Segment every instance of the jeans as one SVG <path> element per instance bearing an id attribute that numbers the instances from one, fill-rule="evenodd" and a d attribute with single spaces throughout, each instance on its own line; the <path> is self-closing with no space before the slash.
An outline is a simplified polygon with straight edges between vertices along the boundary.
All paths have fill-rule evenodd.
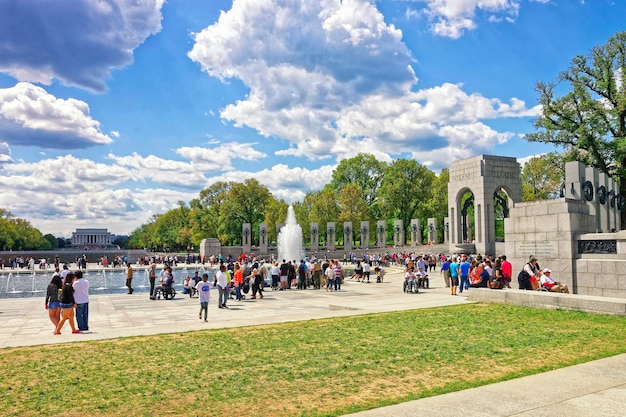
<path id="1" fill-rule="evenodd" d="M 207 321 L 208 307 L 208 302 L 201 302 L 200 305 L 201 305 L 200 309 L 200 313 L 199 315 L 201 318 L 203 311 L 204 313 L 204 320 Z"/>
<path id="2" fill-rule="evenodd" d="M 219 299 L 218 297 L 219 306 L 226 306 L 226 304 L 228 297 L 228 288 L 224 287 L 219 287 L 218 285 L 219 291 Z"/>
<path id="3" fill-rule="evenodd" d="M 242 297 L 241 291 L 241 287 L 239 286 L 237 286 L 233 288 L 235 288 L 236 296 L 236 300 L 241 301 Z"/>
<path id="4" fill-rule="evenodd" d="M 89 329 L 88 324 L 88 309 L 89 303 L 85 303 L 81 304 L 76 304 L 76 318 L 79 330 L 85 331 Z"/>
<path id="5" fill-rule="evenodd" d="M 467 276 L 461 276 L 460 279 L 460 287 L 459 292 L 461 292 L 462 293 L 464 289 L 469 289 L 469 277 Z"/>

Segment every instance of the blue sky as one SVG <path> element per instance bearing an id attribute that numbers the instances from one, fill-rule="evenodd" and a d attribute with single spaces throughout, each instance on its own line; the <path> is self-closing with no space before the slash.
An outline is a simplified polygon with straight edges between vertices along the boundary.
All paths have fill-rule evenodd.
<path id="1" fill-rule="evenodd" d="M 67 237 L 78 227 L 103 227 L 116 234 L 127 234 L 156 215 L 198 196 L 198 192 L 217 181 L 258 179 L 278 198 L 296 202 L 326 184 L 339 161 L 366 151 L 387 162 L 397 158 L 414 158 L 437 172 L 453 161 L 483 153 L 523 158 L 554 149 L 523 140 L 539 110 L 534 86 L 537 81 L 554 81 L 576 55 L 585 54 L 625 27 L 626 3 L 620 0 L 233 0 L 68 0 L 64 2 L 4 0 L 0 8 L 0 206 L 25 219 L 43 232 Z"/>

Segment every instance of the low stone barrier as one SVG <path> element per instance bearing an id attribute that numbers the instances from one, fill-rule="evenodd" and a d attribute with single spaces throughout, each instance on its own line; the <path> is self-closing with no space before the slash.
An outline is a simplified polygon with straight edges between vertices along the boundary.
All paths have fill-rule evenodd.
<path id="1" fill-rule="evenodd" d="M 573 294 L 552 293 L 548 292 L 519 290 L 510 289 L 504 290 L 496 290 L 480 288 L 472 288 L 468 293 L 468 300 L 476 302 L 487 302 L 517 305 L 539 308 L 552 309 L 561 309 L 626 316 L 626 298 L 615 298 Z"/>

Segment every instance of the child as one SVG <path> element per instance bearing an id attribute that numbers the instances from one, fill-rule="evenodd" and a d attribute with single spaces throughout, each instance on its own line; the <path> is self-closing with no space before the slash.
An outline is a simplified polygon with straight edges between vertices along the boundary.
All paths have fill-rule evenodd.
<path id="1" fill-rule="evenodd" d="M 208 282 L 208 274 L 204 273 L 202 276 L 202 280 L 197 283 L 196 288 L 199 298 L 201 309 L 200 307 L 199 319 L 202 319 L 202 313 L 204 310 L 204 321 L 207 322 L 208 307 L 210 295 L 210 285 Z"/>

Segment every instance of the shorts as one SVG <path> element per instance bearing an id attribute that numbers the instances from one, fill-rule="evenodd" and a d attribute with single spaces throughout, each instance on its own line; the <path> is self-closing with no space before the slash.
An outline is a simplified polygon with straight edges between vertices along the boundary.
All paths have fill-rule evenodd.
<path id="1" fill-rule="evenodd" d="M 74 304 L 66 304 L 60 303 L 60 308 L 63 309 L 73 308 Z"/>
<path id="2" fill-rule="evenodd" d="M 459 286 L 459 277 L 457 276 L 452 276 L 454 277 L 450 277 L 451 282 L 451 286 Z"/>
<path id="3" fill-rule="evenodd" d="M 61 305 L 59 301 L 53 301 L 48 303 L 48 309 L 55 309 L 60 308 Z"/>
<path id="4" fill-rule="evenodd" d="M 282 282 L 287 283 L 288 281 L 288 276 L 281 276 L 280 278 L 280 282 Z"/>

